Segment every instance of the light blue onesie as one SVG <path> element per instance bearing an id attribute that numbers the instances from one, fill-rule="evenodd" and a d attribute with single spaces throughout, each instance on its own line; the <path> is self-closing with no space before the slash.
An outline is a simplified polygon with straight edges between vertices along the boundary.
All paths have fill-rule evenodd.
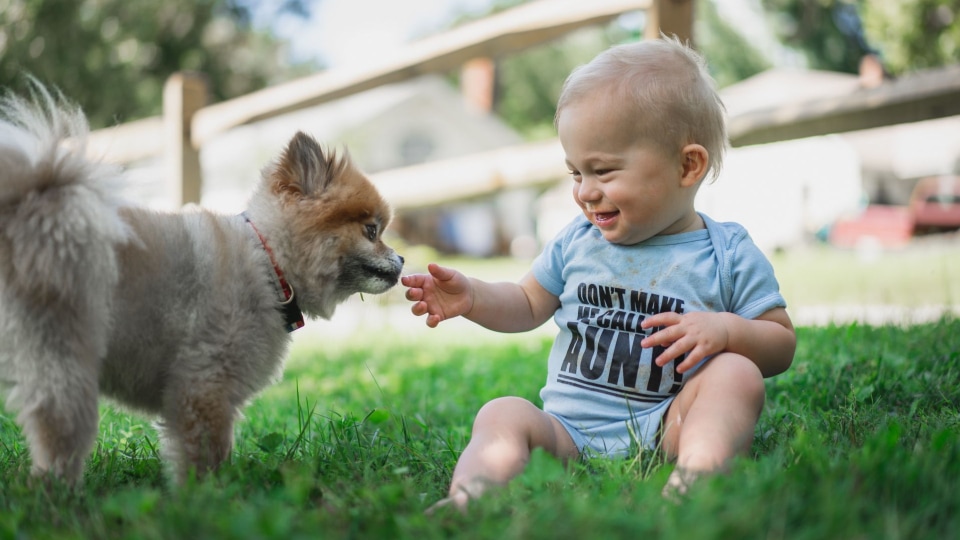
<path id="1" fill-rule="evenodd" d="M 613 457 L 628 455 L 632 443 L 645 448 L 656 446 L 661 418 L 675 396 L 696 369 L 681 375 L 674 371 L 675 362 L 661 368 L 652 363 L 660 348 L 641 349 L 639 342 L 653 331 L 639 328 L 643 317 L 661 312 L 726 311 L 751 320 L 775 307 L 786 307 L 770 263 L 749 237 L 745 229 L 736 223 L 717 223 L 701 214 L 707 229 L 674 235 L 658 236 L 628 247 L 611 243 L 581 214 L 547 245 L 533 264 L 533 275 L 546 290 L 559 297 L 560 305 L 553 318 L 560 329 L 549 356 L 547 381 L 540 394 L 546 412 L 556 417 L 567 429 L 581 453 Z"/>

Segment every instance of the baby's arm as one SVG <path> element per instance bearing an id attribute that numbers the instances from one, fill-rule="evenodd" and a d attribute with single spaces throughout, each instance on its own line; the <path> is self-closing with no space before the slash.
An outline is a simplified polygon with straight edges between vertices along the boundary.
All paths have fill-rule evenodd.
<path id="1" fill-rule="evenodd" d="M 402 277 L 402 284 L 408 287 L 406 298 L 414 303 L 411 309 L 414 315 L 427 315 L 426 323 L 431 329 L 444 320 L 458 316 L 462 316 L 489 329 L 502 332 L 522 332 L 536 328 L 549 319 L 559 305 L 559 299 L 544 289 L 529 272 L 517 283 L 504 282 L 492 283 L 468 277 L 457 271 L 431 263 L 428 267 L 429 274 L 414 274 Z"/>
<path id="2" fill-rule="evenodd" d="M 796 344 L 796 336 L 791 320 L 784 308 L 774 308 L 753 319 L 747 319 L 728 312 L 692 312 L 681 315 L 677 313 L 663 313 L 647 317 L 642 324 L 643 328 L 663 327 L 663 329 L 644 339 L 641 343 L 642 347 L 662 346 L 667 348 L 655 361 L 658 365 L 663 366 L 683 354 L 687 355 L 676 369 L 681 373 L 691 368 L 706 357 L 724 351 L 738 353 L 750 359 L 757 365 L 764 377 L 771 377 L 788 369 L 792 362 Z"/>

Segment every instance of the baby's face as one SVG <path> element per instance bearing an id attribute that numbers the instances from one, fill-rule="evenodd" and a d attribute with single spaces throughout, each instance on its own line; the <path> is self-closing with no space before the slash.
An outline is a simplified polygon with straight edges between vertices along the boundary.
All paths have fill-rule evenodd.
<path id="1" fill-rule="evenodd" d="M 675 234 L 700 228 L 700 220 L 693 207 L 695 191 L 681 185 L 682 167 L 679 147 L 676 156 L 668 156 L 662 149 L 648 142 L 637 140 L 630 122 L 643 120 L 626 118 L 621 107 L 608 98 L 590 96 L 571 103 L 564 108 L 558 119 L 558 133 L 573 180 L 573 195 L 584 214 L 600 231 L 605 239 L 612 243 L 627 245 L 638 243 L 657 235 Z"/>

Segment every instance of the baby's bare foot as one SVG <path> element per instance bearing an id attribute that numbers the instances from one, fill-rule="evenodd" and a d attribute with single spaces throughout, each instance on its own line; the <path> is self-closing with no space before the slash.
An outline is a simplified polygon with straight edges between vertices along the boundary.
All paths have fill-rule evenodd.
<path id="1" fill-rule="evenodd" d="M 458 485 L 454 488 L 449 496 L 431 505 L 424 513 L 428 515 L 432 515 L 443 508 L 450 507 L 454 508 L 465 515 L 467 506 L 470 500 L 478 498 L 484 492 L 493 484 L 487 480 L 483 479 L 474 479 L 467 483 Z"/>
<path id="2" fill-rule="evenodd" d="M 690 487 L 702 473 L 701 472 L 677 467 L 671 473 L 666 484 L 663 488 L 661 493 L 664 498 L 672 502 L 679 502 L 682 497 L 687 494 Z"/>
<path id="3" fill-rule="evenodd" d="M 455 509 L 464 515 L 466 512 L 466 507 L 470 498 L 466 492 L 462 490 L 435 503 L 428 508 L 425 512 L 426 515 L 433 515 L 437 512 L 449 507 Z"/>

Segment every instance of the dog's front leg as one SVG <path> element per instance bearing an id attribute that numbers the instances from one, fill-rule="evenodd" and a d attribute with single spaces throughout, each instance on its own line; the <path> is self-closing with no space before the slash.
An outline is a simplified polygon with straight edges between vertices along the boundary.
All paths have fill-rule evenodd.
<path id="1" fill-rule="evenodd" d="M 229 458 L 233 442 L 233 427 L 237 412 L 218 387 L 195 382 L 169 396 L 165 401 L 161 428 L 163 437 L 162 447 L 165 458 L 173 465 L 175 477 L 178 483 L 183 483 L 192 471 L 199 477 L 217 469 L 221 463 Z"/>

